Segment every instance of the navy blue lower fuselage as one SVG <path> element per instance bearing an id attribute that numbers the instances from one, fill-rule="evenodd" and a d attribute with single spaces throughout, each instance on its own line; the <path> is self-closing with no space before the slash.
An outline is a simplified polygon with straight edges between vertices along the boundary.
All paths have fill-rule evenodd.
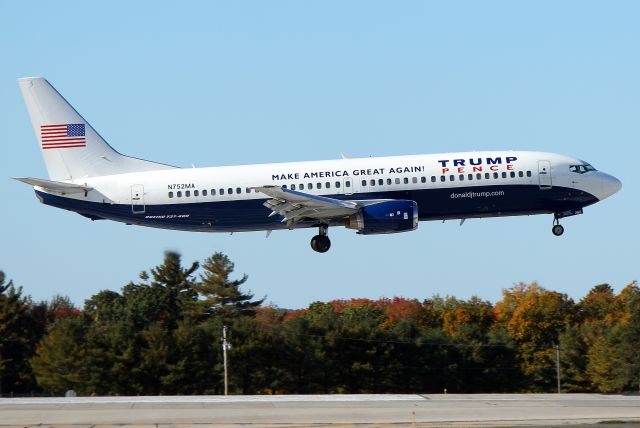
<path id="1" fill-rule="evenodd" d="M 332 198 L 346 200 L 399 199 L 417 201 L 420 220 L 437 220 L 556 213 L 579 210 L 598 201 L 596 197 L 584 191 L 563 187 L 541 188 L 537 185 L 497 185 L 493 186 L 478 186 L 356 193 L 348 195 L 343 194 L 325 195 Z M 279 215 L 268 217 L 271 211 L 262 205 L 268 198 L 194 202 L 139 206 L 93 202 L 53 195 L 36 190 L 37 196 L 44 204 L 76 212 L 92 219 L 106 219 L 131 224 L 176 230 L 210 232 L 226 232 L 285 229 L 287 225 Z M 300 222 L 296 227 L 311 227 L 317 225 L 318 221 Z"/>

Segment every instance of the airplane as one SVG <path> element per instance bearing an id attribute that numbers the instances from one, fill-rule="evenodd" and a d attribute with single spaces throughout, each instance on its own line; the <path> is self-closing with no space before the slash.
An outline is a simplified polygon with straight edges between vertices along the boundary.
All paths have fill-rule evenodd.
<path id="1" fill-rule="evenodd" d="M 363 235 L 396 233 L 415 230 L 421 220 L 461 220 L 488 217 L 545 214 L 553 214 L 552 234 L 559 236 L 564 232 L 560 219 L 583 213 L 583 209 L 612 195 L 621 189 L 621 182 L 611 175 L 598 171 L 590 164 L 576 158 L 552 153 L 525 151 L 487 151 L 365 158 L 198 168 L 182 168 L 126 156 L 113 149 L 57 91 L 47 80 L 41 77 L 25 77 L 18 81 L 48 173 L 48 179 L 20 177 L 15 179 L 33 186 L 37 197 L 42 204 L 75 212 L 92 220 L 106 219 L 133 225 L 188 231 L 215 232 L 266 231 L 268 237 L 272 230 L 307 228 L 317 228 L 318 232 L 311 240 L 312 249 L 320 253 L 327 252 L 332 244 L 328 236 L 328 227 L 343 226 Z"/>

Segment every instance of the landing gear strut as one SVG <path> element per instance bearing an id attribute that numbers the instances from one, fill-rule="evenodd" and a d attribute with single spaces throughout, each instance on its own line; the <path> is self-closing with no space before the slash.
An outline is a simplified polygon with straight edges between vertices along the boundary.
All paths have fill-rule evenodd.
<path id="1" fill-rule="evenodd" d="M 559 224 L 559 218 L 556 216 L 554 216 L 554 224 L 552 228 L 552 233 L 556 236 L 561 236 L 564 232 L 564 228 L 563 226 Z"/>
<path id="2" fill-rule="evenodd" d="M 311 239 L 311 247 L 315 252 L 323 253 L 327 252 L 330 248 L 331 242 L 328 236 L 328 225 L 319 225 L 319 234 L 315 236 Z"/>

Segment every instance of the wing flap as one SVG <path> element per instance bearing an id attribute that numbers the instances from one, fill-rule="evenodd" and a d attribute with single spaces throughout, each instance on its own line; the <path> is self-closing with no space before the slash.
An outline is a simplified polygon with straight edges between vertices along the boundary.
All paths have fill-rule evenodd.
<path id="1" fill-rule="evenodd" d="M 344 201 L 332 198 L 300 192 L 276 186 L 262 186 L 254 189 L 273 198 L 264 202 L 264 206 L 272 210 L 270 217 L 278 214 L 282 216 L 284 221 L 293 224 L 304 219 L 327 220 L 346 217 L 357 212 L 359 208 L 358 203 L 351 201 Z"/>

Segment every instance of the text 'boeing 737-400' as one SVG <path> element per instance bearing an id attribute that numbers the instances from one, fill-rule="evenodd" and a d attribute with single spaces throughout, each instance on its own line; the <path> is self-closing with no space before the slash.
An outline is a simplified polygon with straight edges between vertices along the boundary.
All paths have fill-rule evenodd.
<path id="1" fill-rule="evenodd" d="M 388 234 L 415 230 L 420 220 L 439 220 L 539 214 L 554 214 L 552 234 L 562 235 L 564 230 L 559 222 L 561 218 L 583 213 L 583 208 L 609 197 L 621 188 L 620 181 L 579 159 L 552 153 L 515 151 L 497 151 L 454 153 L 198 168 L 181 168 L 125 156 L 114 150 L 44 78 L 20 78 L 19 83 L 48 172 L 48 179 L 16 178 L 34 187 L 38 199 L 44 204 L 76 212 L 93 220 L 104 219 L 150 227 L 205 232 L 271 231 L 280 229 L 317 228 L 319 233 L 311 239 L 311 247 L 322 254 L 330 248 L 328 227 L 343 226 L 364 234 Z"/>

